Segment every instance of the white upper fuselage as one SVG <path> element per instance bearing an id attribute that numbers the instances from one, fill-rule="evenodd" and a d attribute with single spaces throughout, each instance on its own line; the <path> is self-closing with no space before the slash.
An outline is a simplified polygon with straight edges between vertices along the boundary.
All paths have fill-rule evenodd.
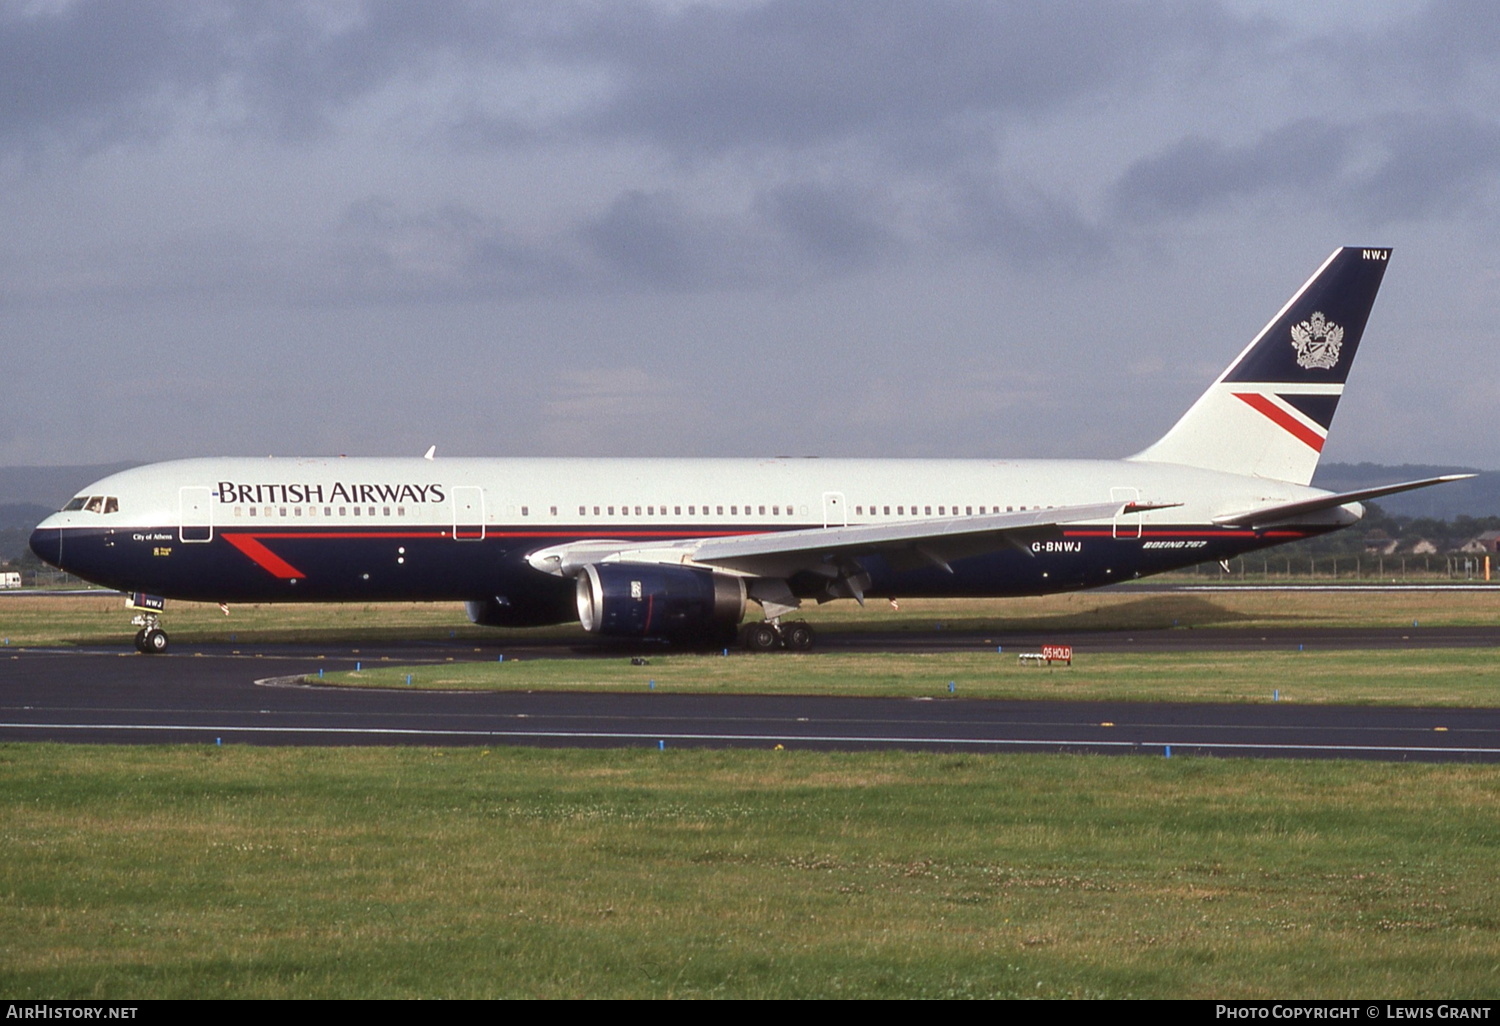
<path id="1" fill-rule="evenodd" d="M 102 479 L 78 494 L 118 500 L 99 512 L 83 509 L 55 513 L 40 528 L 175 528 L 185 523 L 216 527 L 431 525 L 475 524 L 543 529 L 552 523 L 606 538 L 622 531 L 669 524 L 703 531 L 901 522 L 1116 501 L 1177 505 L 1134 515 L 1142 524 L 1208 524 L 1229 513 L 1329 494 L 1321 490 L 1280 481 L 1144 461 L 777 458 L 759 459 L 455 458 L 236 458 L 180 460 L 136 468 Z M 1317 523 L 1352 523 L 1362 511 L 1355 504 L 1308 519 Z"/>

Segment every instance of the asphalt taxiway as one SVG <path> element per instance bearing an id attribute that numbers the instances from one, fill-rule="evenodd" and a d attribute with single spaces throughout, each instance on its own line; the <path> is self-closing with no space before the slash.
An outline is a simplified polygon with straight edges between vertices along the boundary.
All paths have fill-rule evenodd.
<path id="1" fill-rule="evenodd" d="M 901 748 L 960 751 L 1067 751 L 1129 754 L 1355 758 L 1422 761 L 1500 761 L 1500 709 L 1478 709 L 1164 703 L 681 695 L 407 691 L 306 686 L 294 681 L 320 668 L 350 668 L 354 661 L 439 662 L 452 658 L 493 660 L 500 648 L 415 643 L 340 652 L 290 645 L 182 648 L 167 656 L 141 656 L 125 649 L 0 650 L 0 740 L 123 743 L 362 745 L 736 746 L 838 749 Z M 1139 651 L 1485 646 L 1500 649 L 1500 627 L 1380 630 L 1182 630 L 1069 634 L 1076 652 Z M 893 633 L 824 632 L 819 643 L 827 651 L 1024 650 L 1054 637 L 956 632 L 934 628 Z M 512 657 L 588 657 L 598 650 L 563 642 L 503 648 Z M 747 657 L 776 666 L 774 654 Z"/>

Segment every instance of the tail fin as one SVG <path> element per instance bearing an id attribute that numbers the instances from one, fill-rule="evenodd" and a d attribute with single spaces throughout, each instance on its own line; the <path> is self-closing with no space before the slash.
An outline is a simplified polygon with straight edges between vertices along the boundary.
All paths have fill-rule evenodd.
<path id="1" fill-rule="evenodd" d="M 1334 252 L 1219 378 L 1160 440 L 1130 459 L 1172 463 L 1309 485 L 1392 250 L 1346 247 Z"/>

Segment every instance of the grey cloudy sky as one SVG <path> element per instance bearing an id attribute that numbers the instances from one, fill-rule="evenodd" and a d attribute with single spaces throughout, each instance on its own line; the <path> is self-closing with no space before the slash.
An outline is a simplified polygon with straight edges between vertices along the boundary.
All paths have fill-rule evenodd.
<path id="1" fill-rule="evenodd" d="M 209 454 L 459 454 L 1118 456 L 1157 437 L 1338 244 L 1393 246 L 1396 252 L 1326 453 L 1332 459 L 1494 466 L 1500 305 L 1500 6 L 1489 0 L 1432 2 L 783 0 L 721 2 L 311 3 L 13 0 L 0 6 L 0 464 L 82 463 Z"/>

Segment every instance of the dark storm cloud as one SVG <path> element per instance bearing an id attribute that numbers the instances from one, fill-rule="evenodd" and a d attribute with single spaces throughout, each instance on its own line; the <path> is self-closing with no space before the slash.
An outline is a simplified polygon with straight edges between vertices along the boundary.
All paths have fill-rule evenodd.
<path id="1" fill-rule="evenodd" d="M 335 258 L 343 292 L 359 296 L 409 299 L 502 297 L 553 291 L 579 282 L 580 272 L 569 259 L 516 236 L 494 220 L 456 204 L 419 212 L 404 211 L 395 201 L 382 197 L 371 197 L 349 205 L 335 233 Z"/>
<path id="2" fill-rule="evenodd" d="M 1353 75 L 1369 80 L 1396 78 L 1403 84 L 1448 91 L 1474 74 L 1493 73 L 1500 64 L 1500 6 L 1489 0 L 1434 0 L 1367 39 L 1357 34 L 1318 40 L 1313 46 L 1322 52 L 1336 54 Z"/>
<path id="3" fill-rule="evenodd" d="M 1378 166 L 1353 183 L 1348 199 L 1379 221 L 1451 216 L 1490 207 L 1484 200 L 1500 182 L 1500 122 L 1455 112 L 1433 117 L 1392 117 L 1380 126 L 1384 131 L 1384 155 Z"/>
<path id="4" fill-rule="evenodd" d="M 862 190 L 849 186 L 830 186 L 822 183 L 802 182 L 783 185 L 767 191 L 756 202 L 756 212 L 776 231 L 807 257 L 826 269 L 847 270 L 869 265 L 900 248 L 900 240 L 881 223 L 889 204 L 873 190 Z"/>
<path id="5" fill-rule="evenodd" d="M 1320 120 L 1302 120 L 1268 133 L 1246 146 L 1232 146 L 1197 135 L 1187 137 L 1162 152 L 1133 163 L 1112 190 L 1112 207 L 1126 221 L 1147 223 L 1189 217 L 1281 189 L 1374 223 L 1453 214 L 1481 206 L 1485 190 L 1500 181 L 1500 123 L 1453 111 L 1439 116 L 1382 115 L 1359 124 L 1333 124 Z"/>
<path id="6" fill-rule="evenodd" d="M 611 82 L 598 101 L 551 128 L 647 139 L 683 155 L 764 146 L 799 148 L 833 139 L 888 132 L 896 139 L 922 125 L 952 135 L 953 121 L 976 115 L 1034 113 L 1143 75 L 1158 59 L 1186 48 L 1220 49 L 1252 32 L 1207 0 L 1144 4 L 1077 0 L 977 3 L 948 0 L 773 0 L 769 3 L 662 7 L 647 3 L 521 3 L 499 6 L 407 0 L 347 5 L 156 0 L 82 0 L 33 10 L 11 4 L 0 16 L 0 83 L 8 100 L 0 115 L 0 135 L 13 136 L 41 128 L 159 123 L 171 113 L 160 101 L 193 95 L 222 106 L 219 112 L 299 133 L 321 126 L 334 110 L 397 81 L 422 79 L 444 69 L 527 68 L 543 63 L 604 74 Z M 483 105 L 477 99 L 459 123 L 474 136 Z"/>
<path id="7" fill-rule="evenodd" d="M 1137 161 L 1128 168 L 1113 189 L 1112 206 L 1118 215 L 1130 221 L 1150 221 L 1194 215 L 1242 197 L 1274 189 L 1295 188 L 1320 193 L 1341 176 L 1351 156 L 1352 129 L 1309 118 L 1284 126 L 1242 146 L 1232 146 L 1194 133 L 1160 153 Z"/>
<path id="8" fill-rule="evenodd" d="M 355 108 L 400 127 L 379 137 L 372 182 L 332 199 L 317 245 L 333 255 L 327 281 L 305 283 L 330 295 L 497 296 L 578 287 L 708 288 L 811 280 L 943 250 L 992 253 L 1014 264 L 1098 261 L 1143 227 L 1199 216 L 1275 190 L 1302 200 L 1413 218 L 1475 205 L 1495 176 L 1495 124 L 1453 102 L 1438 119 L 1402 111 L 1396 85 L 1374 90 L 1368 108 L 1330 102 L 1315 116 L 1269 113 L 1257 130 L 1194 116 L 1225 93 L 1308 76 L 1361 96 L 1372 74 L 1453 93 L 1497 64 L 1497 6 L 1476 0 L 1435 3 L 1386 31 L 1311 37 L 1264 18 L 1238 18 L 1214 0 L 995 2 L 944 0 L 798 0 L 690 5 L 526 0 L 503 5 L 409 0 L 340 4 L 194 0 L 82 0 L 76 3 L 0 9 L 0 152 L 59 142 L 84 148 L 175 131 L 261 133 L 254 155 L 276 165 L 287 141 L 331 166 L 349 157 L 343 146 L 362 129 Z M 470 161 L 494 160 L 495 181 L 504 183 L 512 155 L 570 153 L 565 202 L 524 235 L 475 192 L 391 175 L 406 151 L 447 139 Z M 1196 129 L 1146 155 L 1126 127 L 1101 143 L 1066 130 L 1102 107 L 1155 121 L 1180 115 Z M 206 258 L 197 273 L 205 291 L 255 274 L 213 275 Z M 1046 180 L 1047 164 L 1088 169 L 1079 183 Z M 651 155 L 627 170 L 613 160 L 624 141 Z M 388 210 L 353 200 L 363 192 L 396 197 Z M 1042 135 L 1041 159 L 1010 160 Z M 724 171 L 722 187 L 693 179 Z"/>
<path id="9" fill-rule="evenodd" d="M 116 3 L 109 0 L 89 0 L 42 13 L 30 13 L 20 5 L 6 5 L 0 12 L 0 141 L 9 143 L 46 141 L 69 132 L 87 140 L 105 141 L 154 132 L 161 127 L 160 109 L 184 92 L 209 87 L 221 72 L 225 58 L 221 41 L 191 14 L 191 5 L 168 3 Z"/>
<path id="10" fill-rule="evenodd" d="M 676 289 L 730 285 L 785 284 L 805 277 L 842 272 L 866 266 L 902 247 L 900 238 L 881 224 L 879 213 L 883 202 L 877 193 L 821 183 L 792 182 L 761 191 L 739 215 L 707 215 L 691 211 L 667 194 L 633 191 L 618 198 L 603 215 L 589 223 L 582 232 L 608 270 L 609 277 Z"/>
<path id="11" fill-rule="evenodd" d="M 602 283 L 634 283 L 672 290 L 761 283 L 770 279 L 776 271 L 770 261 L 772 242 L 745 220 L 697 214 L 667 193 L 632 190 L 618 197 L 603 214 L 583 226 L 580 235 L 599 260 Z"/>
<path id="12" fill-rule="evenodd" d="M 1005 184 L 993 178 L 971 178 L 959 182 L 950 190 L 951 201 L 943 208 L 940 221 L 933 226 L 934 235 L 967 248 L 989 250 L 1017 264 L 1093 263 L 1108 255 L 1110 248 L 1109 236 L 1080 213 L 1076 206 L 1027 183 Z"/>
<path id="13" fill-rule="evenodd" d="M 1150 4 L 1055 0 L 1047 5 L 1027 2 L 974 3 L 892 0 L 774 0 L 765 4 L 663 9 L 644 4 L 617 5 L 546 40 L 543 47 L 560 56 L 589 61 L 614 72 L 618 87 L 610 99 L 580 121 L 593 132 L 640 136 L 683 156 L 767 146 L 793 150 L 845 138 L 889 133 L 899 139 L 922 127 L 947 133 L 956 118 L 1038 112 L 1144 74 L 1159 57 L 1186 47 L 1221 47 L 1248 30 L 1210 3 L 1191 0 Z"/>
<path id="14" fill-rule="evenodd" d="M 351 6 L 194 0 L 78 0 L 34 9 L 11 3 L 0 11 L 0 139 L 12 144 L 63 141 L 103 143 L 166 131 L 195 106 L 224 125 L 257 124 L 285 134 L 303 135 L 325 126 L 326 118 L 340 107 L 402 77 L 429 73 L 442 56 L 484 61 L 502 58 L 514 30 L 505 11 L 465 5 L 394 0 Z"/>

